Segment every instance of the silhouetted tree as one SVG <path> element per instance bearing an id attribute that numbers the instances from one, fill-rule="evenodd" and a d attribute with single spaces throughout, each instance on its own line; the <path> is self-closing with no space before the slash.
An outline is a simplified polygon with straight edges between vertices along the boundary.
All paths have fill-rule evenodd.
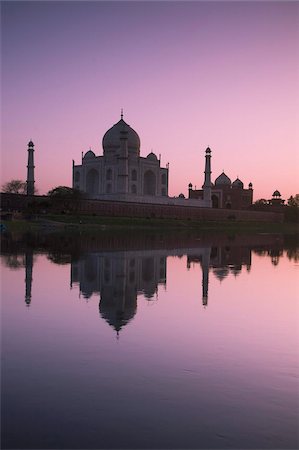
<path id="1" fill-rule="evenodd" d="M 20 194 L 25 195 L 27 192 L 27 182 L 22 180 L 14 179 L 6 183 L 2 186 L 2 192 L 9 193 Z M 37 189 L 34 186 L 34 191 L 35 195 L 37 193 Z"/>
<path id="2" fill-rule="evenodd" d="M 257 206 L 263 206 L 268 205 L 268 200 L 267 200 L 263 198 L 261 199 L 260 199 L 254 202 L 254 205 Z"/>
<path id="3" fill-rule="evenodd" d="M 289 205 L 287 206 L 295 207 L 299 208 L 299 194 L 294 195 L 296 196 L 291 196 L 288 200 L 287 204 Z"/>
<path id="4" fill-rule="evenodd" d="M 285 220 L 288 222 L 299 222 L 299 194 L 294 195 L 296 196 L 291 196 L 288 200 L 287 205 L 285 209 Z"/>
<path id="5" fill-rule="evenodd" d="M 16 179 L 14 179 L 6 183 L 2 186 L 2 192 L 8 193 L 21 194 L 26 194 L 26 189 L 27 185 L 24 181 Z"/>
<path id="6" fill-rule="evenodd" d="M 80 190 L 72 188 L 65 186 L 59 186 L 54 188 L 47 193 L 47 195 L 53 198 L 69 198 L 78 199 L 82 198 L 83 194 Z"/>

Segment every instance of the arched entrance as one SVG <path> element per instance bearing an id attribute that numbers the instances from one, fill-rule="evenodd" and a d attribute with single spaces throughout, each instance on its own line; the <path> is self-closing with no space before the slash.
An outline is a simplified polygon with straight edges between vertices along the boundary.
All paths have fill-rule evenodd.
<path id="1" fill-rule="evenodd" d="M 152 195 L 152 196 L 156 194 L 156 177 L 153 171 L 149 170 L 145 172 L 144 177 L 144 185 L 143 187 L 144 195 Z"/>
<path id="2" fill-rule="evenodd" d="M 97 194 L 99 191 L 99 174 L 97 170 L 96 169 L 92 169 L 87 173 L 86 180 L 86 192 L 89 194 Z"/>
<path id="3" fill-rule="evenodd" d="M 212 208 L 219 208 L 219 200 L 218 196 L 214 195 L 213 194 L 211 198 L 212 200 Z"/>

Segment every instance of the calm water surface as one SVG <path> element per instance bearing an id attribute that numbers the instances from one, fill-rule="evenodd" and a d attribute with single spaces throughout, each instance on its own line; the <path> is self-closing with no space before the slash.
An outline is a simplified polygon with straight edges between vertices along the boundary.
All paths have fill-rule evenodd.
<path id="1" fill-rule="evenodd" d="M 297 248 L 286 248 L 282 237 L 258 236 L 233 240 L 223 238 L 168 241 L 162 238 L 155 239 L 153 243 L 108 241 L 104 244 L 91 240 L 68 244 L 64 239 L 38 245 L 26 242 L 4 243 L 2 254 L 2 448 L 53 448 L 57 449 L 128 448 L 170 449 L 177 448 L 207 448 L 298 449 L 299 390 L 298 375 L 298 290 L 299 257 Z"/>

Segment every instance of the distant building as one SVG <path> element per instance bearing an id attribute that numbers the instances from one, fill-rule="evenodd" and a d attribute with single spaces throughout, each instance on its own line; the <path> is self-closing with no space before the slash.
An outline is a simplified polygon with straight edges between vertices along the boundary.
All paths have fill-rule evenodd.
<path id="1" fill-rule="evenodd" d="M 283 206 L 285 202 L 285 200 L 281 198 L 281 195 L 279 191 L 277 190 L 275 190 L 272 195 L 272 199 L 271 199 L 268 201 L 269 205 L 276 206 Z"/>
<path id="2" fill-rule="evenodd" d="M 223 172 L 221 175 L 216 178 L 214 184 L 211 184 L 211 200 L 213 208 L 240 209 L 246 209 L 252 205 L 253 199 L 253 192 L 252 183 L 249 183 L 248 189 L 244 189 L 244 183 L 238 178 L 232 182 L 230 178 Z M 190 182 L 189 187 L 189 199 L 200 199 L 204 198 L 204 189 L 193 189 L 193 186 Z"/>

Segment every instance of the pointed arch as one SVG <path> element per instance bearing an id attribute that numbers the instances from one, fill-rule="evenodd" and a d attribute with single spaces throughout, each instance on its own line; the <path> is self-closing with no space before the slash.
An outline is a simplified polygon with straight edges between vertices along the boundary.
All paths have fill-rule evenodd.
<path id="1" fill-rule="evenodd" d="M 152 170 L 147 170 L 144 175 L 144 180 L 143 187 L 144 195 L 149 195 L 153 196 L 156 195 L 156 176 Z"/>
<path id="2" fill-rule="evenodd" d="M 89 194 L 97 194 L 99 191 L 99 174 L 97 170 L 93 168 L 88 171 L 86 178 L 86 192 Z"/>

